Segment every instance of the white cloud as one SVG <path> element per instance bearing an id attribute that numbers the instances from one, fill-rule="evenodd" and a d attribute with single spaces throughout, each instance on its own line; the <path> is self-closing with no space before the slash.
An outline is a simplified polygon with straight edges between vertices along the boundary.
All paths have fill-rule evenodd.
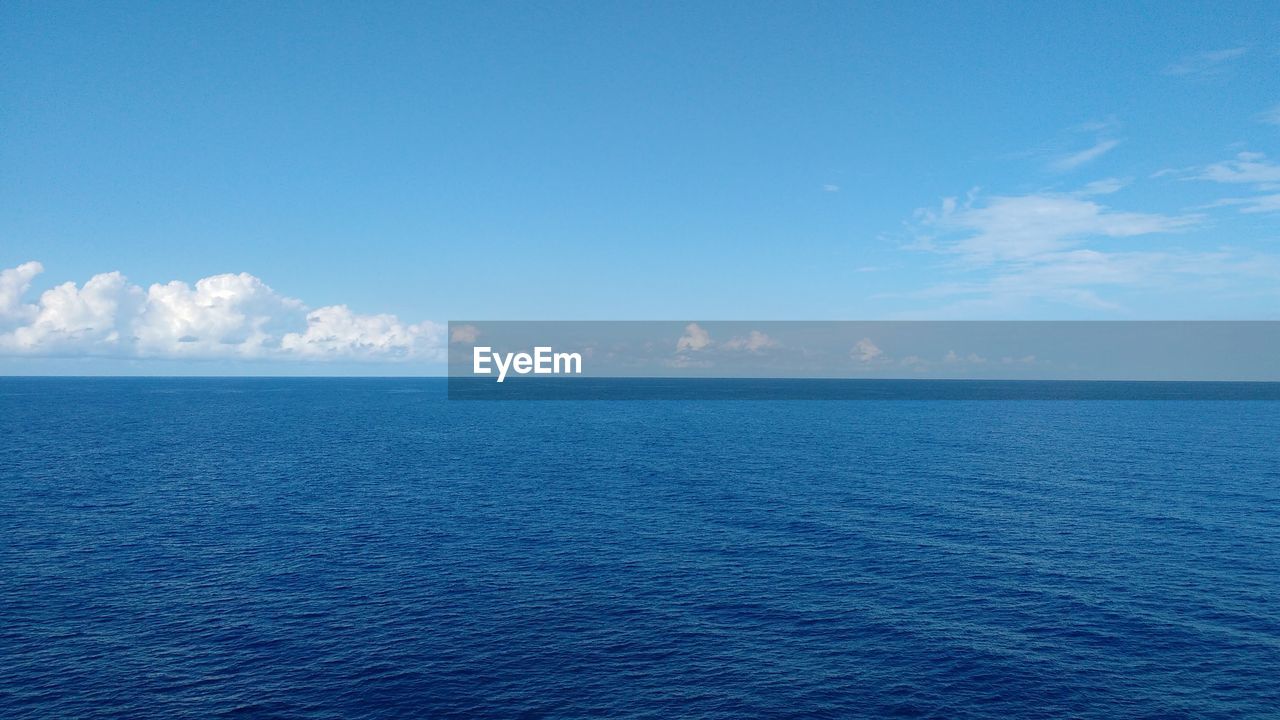
<path id="1" fill-rule="evenodd" d="M 304 357 L 331 358 L 411 358 L 420 342 L 437 348 L 443 339 L 443 328 L 435 323 L 404 325 L 392 314 L 362 315 L 354 313 L 344 304 L 316 309 L 307 314 L 307 330 L 303 333 L 288 333 L 281 339 L 281 347 L 288 352 L 295 352 Z"/>
<path id="2" fill-rule="evenodd" d="M 0 270 L 0 329 L 28 321 L 38 312 L 35 306 L 22 303 L 22 299 L 30 286 L 31 280 L 43 271 L 43 265 L 35 261 L 22 264 L 15 268 Z"/>
<path id="3" fill-rule="evenodd" d="M 684 333 L 677 341 L 676 348 L 677 352 L 695 351 L 700 351 L 710 346 L 712 341 L 708 332 L 696 323 L 691 323 L 685 327 Z"/>
<path id="4" fill-rule="evenodd" d="M 1216 74 L 1224 71 L 1229 63 L 1245 55 L 1248 51 L 1248 47 L 1236 47 L 1198 53 L 1184 58 L 1164 68 L 1164 74 L 1176 76 L 1207 76 Z"/>
<path id="5" fill-rule="evenodd" d="M 1244 213 L 1259 213 L 1280 212 L 1280 194 L 1272 194 L 1245 199 L 1241 206 L 1240 211 Z"/>
<path id="6" fill-rule="evenodd" d="M 724 342 L 722 345 L 725 349 L 732 350 L 743 350 L 751 352 L 759 352 L 769 348 L 777 347 L 778 343 L 766 334 L 757 330 L 751 330 L 746 337 L 736 337 Z"/>
<path id="7" fill-rule="evenodd" d="M 841 186 L 833 184 L 823 184 L 823 192 L 839 192 Z"/>
<path id="8" fill-rule="evenodd" d="M 56 355 L 85 355 L 146 358 L 331 359 L 360 360 L 439 359 L 444 329 L 435 323 L 404 324 L 392 315 L 360 315 L 341 305 L 310 309 L 299 300 L 280 295 L 256 277 L 246 273 L 217 275 L 198 280 L 193 287 L 181 281 L 153 285 L 145 291 L 117 272 L 96 275 L 80 287 L 69 281 L 43 292 L 35 304 L 22 305 L 22 297 L 42 267 L 37 263 L 29 263 L 0 273 L 0 318 L 10 322 L 6 332 L 0 332 L 0 353 L 41 356 Z"/>
<path id="9" fill-rule="evenodd" d="M 1220 199 L 1205 207 L 1237 207 L 1239 212 L 1248 214 L 1280 212 L 1280 194 L 1271 194 L 1246 197 L 1236 197 Z"/>
<path id="10" fill-rule="evenodd" d="M 1233 185 L 1252 185 L 1252 189 L 1265 194 L 1249 197 L 1234 197 L 1222 199 L 1209 204 L 1205 207 L 1237 206 L 1241 213 L 1267 213 L 1280 211 L 1280 195 L 1274 192 L 1280 189 L 1280 164 L 1268 160 L 1264 154 L 1255 152 L 1239 152 L 1234 159 L 1218 162 L 1199 168 L 1193 168 L 1176 171 L 1186 180 L 1200 180 Z"/>
<path id="11" fill-rule="evenodd" d="M 861 338 L 853 347 L 850 352 L 850 357 L 864 364 L 874 362 L 883 355 L 883 351 L 869 338 Z"/>
<path id="12" fill-rule="evenodd" d="M 1056 171 L 1063 172 L 1073 170 L 1102 156 L 1119 145 L 1121 141 L 1112 139 L 1100 139 L 1092 146 L 1083 150 L 1063 156 L 1055 160 L 1050 164 L 1050 168 Z"/>
<path id="13" fill-rule="evenodd" d="M 139 355 L 165 357 L 233 357 L 258 358 L 280 353 L 280 338 L 288 330 L 302 325 L 307 309 L 301 301 L 279 295 L 259 279 L 247 273 L 214 275 L 197 281 L 194 288 L 181 281 L 152 285 L 147 291 L 145 304 L 133 323 L 133 331 Z"/>
<path id="14" fill-rule="evenodd" d="M 467 344 L 472 344 L 476 342 L 480 336 L 480 331 L 474 325 L 462 325 L 452 329 L 450 340 L 451 343 Z"/>
<path id="15" fill-rule="evenodd" d="M 963 273 L 961 281 L 938 284 L 908 296 L 920 299 L 949 299 L 950 305 L 929 311 L 927 317 L 1009 316 L 1044 301 L 1110 312 L 1123 308 L 1103 293 L 1108 289 L 1192 287 L 1193 283 L 1224 285 L 1252 278 L 1265 282 L 1280 277 L 1280 264 L 1275 257 L 1220 248 L 1208 251 L 1153 250 L 1148 240 L 1136 246 L 1128 239 L 1176 232 L 1199 225 L 1203 215 L 1167 215 L 1114 210 L 1097 202 L 1091 197 L 1120 187 L 1120 181 L 1099 181 L 1073 193 L 1038 193 L 1016 196 L 998 196 L 985 200 L 972 196 L 963 203 L 949 197 L 939 208 L 917 210 L 915 228 L 918 239 L 912 247 L 958 258 L 954 269 Z M 1246 206 L 1252 212 L 1267 212 L 1268 203 L 1252 202 Z M 1243 160 L 1256 163 L 1260 158 L 1249 156 Z"/>
<path id="16" fill-rule="evenodd" d="M 1101 195 L 1112 194 L 1122 189 L 1128 185 L 1129 181 L 1117 178 L 1107 178 L 1101 180 L 1090 182 L 1073 194 L 1079 197 L 1087 197 Z"/>
<path id="17" fill-rule="evenodd" d="M 966 374 L 976 369 L 974 366 L 984 365 L 988 362 L 986 358 L 975 353 L 969 353 L 963 356 L 953 349 L 947 351 L 938 361 L 918 355 L 909 355 L 899 361 L 899 365 L 917 372 L 923 372 L 934 369 L 941 369 L 948 373 Z"/>
<path id="18" fill-rule="evenodd" d="M 688 355 L 679 354 L 671 358 L 664 359 L 663 364 L 669 367 L 680 369 L 695 368 L 709 368 L 714 366 L 711 360 L 703 359 L 695 359 Z"/>
<path id="19" fill-rule="evenodd" d="M 135 312 L 141 301 L 141 289 L 129 285 L 119 272 L 95 275 L 81 289 L 72 282 L 63 283 L 44 292 L 35 307 L 36 311 L 30 322 L 0 336 L 0 350 L 7 349 L 23 353 L 48 354 L 75 353 L 86 348 L 115 349 L 128 342 L 128 335 L 122 336 L 116 321 L 118 315 L 129 315 Z"/>
<path id="20" fill-rule="evenodd" d="M 1264 123 L 1274 125 L 1280 125 L 1280 104 L 1278 104 L 1258 115 L 1258 120 Z"/>
<path id="21" fill-rule="evenodd" d="M 1199 252 L 1167 251 L 1105 252 L 1085 248 L 1042 255 L 1027 261 L 1005 263 L 997 266 L 993 275 L 976 281 L 936 285 L 912 296 L 921 299 L 950 299 L 953 304 L 929 311 L 928 318 L 991 316 L 1006 317 L 1035 301 L 1048 301 L 1109 312 L 1119 311 L 1123 307 L 1098 293 L 1107 288 L 1156 288 L 1206 286 L 1235 286 L 1250 278 L 1268 281 L 1280 278 L 1280 260 L 1266 255 L 1244 255 L 1228 250 Z"/>
<path id="22" fill-rule="evenodd" d="M 1275 183 L 1280 181 L 1280 164 L 1268 161 L 1263 153 L 1252 152 L 1239 152 L 1235 159 L 1211 164 L 1200 169 L 1191 178 L 1221 183 L 1242 184 Z"/>
<path id="23" fill-rule="evenodd" d="M 1018 155 L 1038 158 L 1044 162 L 1044 169 L 1057 173 L 1073 171 L 1102 157 L 1121 145 L 1123 140 L 1115 135 L 1122 125 L 1115 117 L 1089 122 L 1064 129 L 1051 144 Z"/>
<path id="24" fill-rule="evenodd" d="M 1120 123 L 1115 117 L 1110 117 L 1102 120 L 1095 120 L 1082 123 L 1070 129 L 1077 133 L 1099 133 L 1111 131 L 1119 127 Z"/>
<path id="25" fill-rule="evenodd" d="M 973 264 L 988 264 L 1002 261 L 1023 260 L 1073 247 L 1092 237 L 1123 238 L 1174 231 L 1192 226 L 1200 220 L 1195 216 L 1169 216 L 1156 214 L 1115 211 L 1077 194 L 1038 193 L 1021 196 L 996 196 L 979 206 L 974 197 L 961 206 L 954 198 L 944 199 L 940 210 L 922 209 L 917 211 L 918 229 L 927 235 L 925 247 L 939 251 L 959 255 Z"/>

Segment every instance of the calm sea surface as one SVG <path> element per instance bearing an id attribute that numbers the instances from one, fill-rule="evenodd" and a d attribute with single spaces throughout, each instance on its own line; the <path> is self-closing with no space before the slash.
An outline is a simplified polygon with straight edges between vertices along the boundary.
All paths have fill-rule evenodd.
<path id="1" fill-rule="evenodd" d="M 208 718 L 579 717 L 1280 718 L 1280 403 L 1223 401 L 449 402 L 442 380 L 0 379 L 0 718 Z"/>

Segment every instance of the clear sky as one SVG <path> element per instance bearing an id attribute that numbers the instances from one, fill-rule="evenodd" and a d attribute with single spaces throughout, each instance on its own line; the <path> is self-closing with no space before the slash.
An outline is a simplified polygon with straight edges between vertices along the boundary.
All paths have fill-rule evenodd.
<path id="1" fill-rule="evenodd" d="M 0 372 L 115 371 L 217 360 L 219 371 L 270 366 L 288 372 L 342 371 L 389 361 L 397 372 L 435 366 L 447 319 L 1256 319 L 1280 317 L 1280 2 L 1174 3 L 1141 3 L 783 3 L 0 3 L 0 270 Z"/>

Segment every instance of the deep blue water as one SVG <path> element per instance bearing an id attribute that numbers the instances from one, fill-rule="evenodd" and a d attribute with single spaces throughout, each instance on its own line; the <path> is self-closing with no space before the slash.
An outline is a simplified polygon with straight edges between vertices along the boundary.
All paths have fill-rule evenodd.
<path id="1" fill-rule="evenodd" d="M 1274 718 L 1280 716 L 1280 403 L 1213 401 L 449 402 L 441 380 L 0 379 L 0 718 L 778 717 L 1079 718 Z"/>

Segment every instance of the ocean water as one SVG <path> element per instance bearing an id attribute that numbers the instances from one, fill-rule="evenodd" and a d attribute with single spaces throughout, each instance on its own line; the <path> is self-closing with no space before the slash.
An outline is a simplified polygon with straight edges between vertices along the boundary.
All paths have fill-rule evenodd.
<path id="1" fill-rule="evenodd" d="M 1203 400 L 716 402 L 448 402 L 442 380 L 226 379 L 0 379 L 0 718 L 352 718 L 575 717 L 1280 718 L 1280 403 Z"/>

